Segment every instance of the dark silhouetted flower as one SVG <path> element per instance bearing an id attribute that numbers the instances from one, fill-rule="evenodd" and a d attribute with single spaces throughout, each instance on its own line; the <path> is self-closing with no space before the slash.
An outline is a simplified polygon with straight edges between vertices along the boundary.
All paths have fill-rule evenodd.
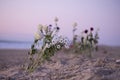
<path id="1" fill-rule="evenodd" d="M 55 28 L 58 30 L 61 28 L 57 27 Z"/>
<path id="2" fill-rule="evenodd" d="M 94 29 L 95 28 L 91 27 L 90 30 L 93 31 Z"/>
<path id="3" fill-rule="evenodd" d="M 51 23 L 49 26 L 50 27 L 52 27 Z"/>
<path id="4" fill-rule="evenodd" d="M 87 29 L 83 32 L 87 33 L 89 31 Z"/>

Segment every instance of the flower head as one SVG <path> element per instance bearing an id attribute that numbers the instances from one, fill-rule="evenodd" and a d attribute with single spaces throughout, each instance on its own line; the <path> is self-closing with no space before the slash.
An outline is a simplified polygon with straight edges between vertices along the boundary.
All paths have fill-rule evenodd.
<path id="1" fill-rule="evenodd" d="M 50 48 L 51 45 L 47 43 L 46 44 L 46 48 Z"/>
<path id="2" fill-rule="evenodd" d="M 62 43 L 64 42 L 64 39 L 60 39 L 59 42 Z"/>
<path id="3" fill-rule="evenodd" d="M 91 26 L 90 31 L 93 31 L 95 29 L 92 27 Z"/>
<path id="4" fill-rule="evenodd" d="M 57 49 L 60 49 L 62 47 L 59 45 L 57 45 Z"/>
<path id="5" fill-rule="evenodd" d="M 38 26 L 38 30 L 42 30 L 43 26 L 44 25 L 39 24 Z"/>
<path id="6" fill-rule="evenodd" d="M 51 23 L 49 26 L 50 27 L 52 27 Z"/>
<path id="7" fill-rule="evenodd" d="M 59 39 L 58 36 L 54 36 L 52 40 L 52 44 L 56 44 L 57 43 Z"/>
<path id="8" fill-rule="evenodd" d="M 56 22 L 58 22 L 58 18 L 56 16 L 54 20 Z"/>
<path id="9" fill-rule="evenodd" d="M 60 28 L 58 27 L 55 28 L 58 30 L 60 30 Z"/>
<path id="10" fill-rule="evenodd" d="M 87 28 L 84 32 L 87 34 L 88 32 Z"/>
<path id="11" fill-rule="evenodd" d="M 77 25 L 77 24 L 76 21 L 73 25 L 74 29 Z"/>
<path id="12" fill-rule="evenodd" d="M 37 33 L 36 32 L 34 38 L 35 36 L 35 40 L 38 40 L 42 39 L 42 36 Z"/>
<path id="13" fill-rule="evenodd" d="M 48 27 L 46 25 L 44 26 L 43 27 L 44 31 L 46 31 Z"/>
<path id="14" fill-rule="evenodd" d="M 69 49 L 69 45 L 65 45 L 65 48 L 68 49 Z"/>

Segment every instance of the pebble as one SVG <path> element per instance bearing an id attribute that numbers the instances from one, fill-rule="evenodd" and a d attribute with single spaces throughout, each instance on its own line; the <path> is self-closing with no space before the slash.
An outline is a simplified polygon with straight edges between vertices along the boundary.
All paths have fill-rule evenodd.
<path id="1" fill-rule="evenodd" d="M 116 59 L 116 64 L 120 64 L 120 59 L 118 59 L 117 61 Z"/>

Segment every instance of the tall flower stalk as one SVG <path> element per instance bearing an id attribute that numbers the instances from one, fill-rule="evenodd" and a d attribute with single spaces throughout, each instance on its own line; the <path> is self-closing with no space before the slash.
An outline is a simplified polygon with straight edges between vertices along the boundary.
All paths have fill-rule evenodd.
<path id="1" fill-rule="evenodd" d="M 77 30 L 77 25 L 76 21 L 73 25 L 73 45 L 75 45 L 77 37 L 77 35 L 75 35 L 75 31 Z"/>

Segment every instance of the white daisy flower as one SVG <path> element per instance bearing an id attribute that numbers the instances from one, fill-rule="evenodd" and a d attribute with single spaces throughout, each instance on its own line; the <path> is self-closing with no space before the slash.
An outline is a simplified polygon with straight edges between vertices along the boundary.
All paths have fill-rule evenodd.
<path id="1" fill-rule="evenodd" d="M 69 41 L 67 37 L 65 37 L 64 40 L 64 44 L 68 44 Z"/>
<path id="2" fill-rule="evenodd" d="M 67 40 L 65 38 L 63 43 L 66 44 L 67 44 Z"/>
<path id="3" fill-rule="evenodd" d="M 57 45 L 57 49 L 60 49 L 62 47 L 59 45 Z"/>
<path id="4" fill-rule="evenodd" d="M 53 45 L 57 43 L 55 40 L 52 40 L 52 43 Z"/>
<path id="5" fill-rule="evenodd" d="M 63 46 L 67 49 L 69 49 L 69 45 L 65 45 Z"/>
<path id="6" fill-rule="evenodd" d="M 59 41 L 60 43 L 64 43 L 64 39 L 62 37 Z"/>
<path id="7" fill-rule="evenodd" d="M 59 39 L 58 36 L 54 36 L 52 40 L 53 41 L 51 42 L 56 44 L 57 43 Z"/>

